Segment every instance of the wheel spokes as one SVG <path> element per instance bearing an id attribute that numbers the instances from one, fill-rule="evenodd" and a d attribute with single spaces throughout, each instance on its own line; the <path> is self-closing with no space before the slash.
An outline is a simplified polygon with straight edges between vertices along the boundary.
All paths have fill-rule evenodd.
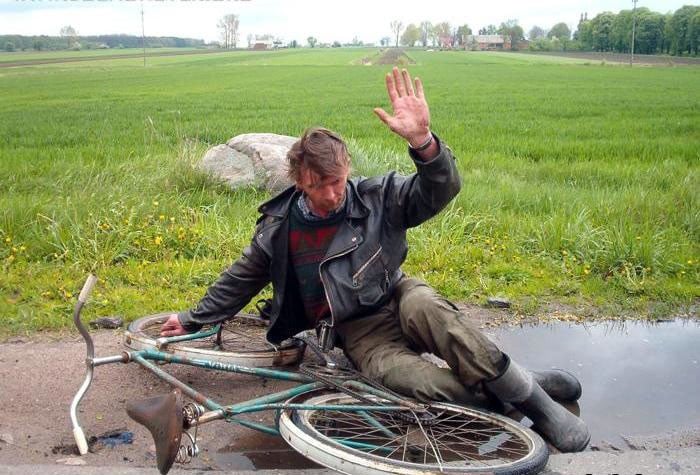
<path id="1" fill-rule="evenodd" d="M 528 454 L 530 449 L 529 442 L 508 430 L 488 421 L 480 420 L 468 414 L 444 411 L 437 416 L 437 420 L 424 425 L 417 418 L 415 423 L 410 423 L 393 413 L 384 411 L 372 411 L 372 418 L 381 423 L 383 427 L 396 436 L 391 438 L 385 430 L 376 427 L 358 413 L 350 412 L 317 410 L 310 418 L 312 425 L 324 436 L 341 444 L 345 443 L 349 446 L 371 455 L 411 463 L 434 465 L 439 469 L 443 467 L 476 466 L 491 466 L 519 460 Z"/>

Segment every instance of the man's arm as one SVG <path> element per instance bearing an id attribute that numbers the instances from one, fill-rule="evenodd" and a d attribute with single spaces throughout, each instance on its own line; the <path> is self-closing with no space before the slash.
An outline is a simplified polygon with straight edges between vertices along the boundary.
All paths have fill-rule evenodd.
<path id="1" fill-rule="evenodd" d="M 221 274 L 217 280 L 208 289 L 205 295 L 193 309 L 177 314 L 172 314 L 161 328 L 161 336 L 176 336 L 198 330 L 203 324 L 215 324 L 234 315 L 239 311 L 270 282 L 269 267 L 269 260 L 267 255 L 254 241 L 244 249 L 240 258 Z"/>
<path id="2" fill-rule="evenodd" d="M 400 74 L 398 68 L 393 68 L 392 73 L 387 74 L 386 79 L 387 92 L 395 115 L 390 115 L 380 108 L 374 108 L 375 114 L 394 132 L 408 142 L 410 155 L 416 165 L 417 173 L 407 177 L 390 174 L 384 184 L 386 192 L 385 206 L 388 210 L 389 222 L 396 227 L 409 228 L 420 224 L 436 214 L 459 193 L 461 184 L 455 161 L 449 148 L 430 132 L 430 114 L 420 78 L 415 78 L 415 90 L 408 72 L 404 69 Z"/>

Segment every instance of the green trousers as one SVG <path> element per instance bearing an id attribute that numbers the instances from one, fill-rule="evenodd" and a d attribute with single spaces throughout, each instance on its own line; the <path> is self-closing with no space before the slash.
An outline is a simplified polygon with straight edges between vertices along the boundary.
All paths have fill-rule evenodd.
<path id="1" fill-rule="evenodd" d="M 397 392 L 423 401 L 434 400 L 484 407 L 494 407 L 494 401 L 483 392 L 482 382 L 495 378 L 501 374 L 506 363 L 502 352 L 489 340 L 449 301 L 439 295 L 424 282 L 413 278 L 403 278 L 398 284 L 393 299 L 374 314 L 343 323 L 336 328 L 341 345 L 349 358 L 363 374 Z M 449 369 L 439 367 L 421 358 L 420 354 L 425 352 L 432 353 L 448 363 Z"/>

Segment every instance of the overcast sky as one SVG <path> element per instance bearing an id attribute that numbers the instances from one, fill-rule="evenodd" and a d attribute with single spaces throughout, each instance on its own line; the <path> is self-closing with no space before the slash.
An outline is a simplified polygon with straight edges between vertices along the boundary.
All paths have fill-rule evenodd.
<path id="1" fill-rule="evenodd" d="M 80 35 L 91 35 L 121 33 L 141 35 L 141 8 L 143 4 L 146 36 L 175 36 L 203 39 L 207 41 L 219 40 L 216 22 L 225 14 L 234 13 L 240 15 L 240 40 L 244 43 L 248 34 L 272 34 L 287 42 L 294 39 L 305 44 L 307 36 L 315 36 L 320 42 L 350 42 L 356 35 L 361 41 L 378 43 L 383 36 L 391 36 L 389 24 L 392 20 L 399 20 L 406 24 L 427 20 L 433 22 L 449 21 L 453 25 L 467 24 L 475 31 L 489 24 L 498 24 L 509 19 L 517 19 L 527 33 L 534 24 L 547 29 L 557 22 L 564 21 L 574 30 L 582 12 L 587 12 L 590 18 L 603 11 L 615 12 L 632 8 L 633 0 L 544 0 L 534 1 L 512 0 L 462 1 L 448 0 L 343 0 L 170 0 L 150 1 L 118 0 L 0 0 L 0 34 L 47 35 L 58 35 L 61 27 L 71 24 Z M 691 0 L 640 0 L 637 4 L 662 13 L 675 11 L 683 5 L 698 3 Z"/>

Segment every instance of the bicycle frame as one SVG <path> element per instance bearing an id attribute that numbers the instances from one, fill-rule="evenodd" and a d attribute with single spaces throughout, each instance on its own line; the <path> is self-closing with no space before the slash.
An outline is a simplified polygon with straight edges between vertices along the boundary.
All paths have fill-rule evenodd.
<path id="1" fill-rule="evenodd" d="M 193 420 L 185 421 L 185 429 L 198 426 L 215 420 L 223 420 L 273 435 L 280 435 L 277 416 L 275 426 L 253 422 L 239 417 L 244 414 L 272 410 L 280 411 L 285 410 L 327 410 L 357 412 L 373 426 L 389 435 L 394 434 L 366 411 L 372 410 L 420 412 L 426 410 L 424 406 L 356 380 L 342 379 L 334 381 L 342 388 L 371 395 L 385 402 L 347 405 L 336 404 L 322 405 L 310 405 L 286 402 L 291 399 L 304 393 L 329 387 L 329 385 L 312 377 L 298 372 L 245 366 L 174 355 L 163 350 L 171 343 L 207 337 L 217 332 L 218 327 L 188 335 L 157 339 L 158 349 L 146 349 L 135 351 L 125 351 L 120 355 L 96 358 L 94 354 L 94 345 L 88 332 L 80 319 L 80 313 L 96 280 L 95 276 L 89 276 L 80 294 L 74 312 L 74 322 L 86 342 L 87 347 L 86 368 L 86 378 L 71 403 L 70 412 L 74 435 L 81 455 L 87 454 L 88 448 L 84 433 L 77 420 L 77 407 L 91 384 L 94 368 L 105 364 L 134 362 L 182 392 L 205 409 Z M 222 404 L 211 399 L 155 365 L 153 361 L 185 365 L 208 369 L 274 379 L 297 382 L 297 386 L 279 392 L 229 405 Z M 379 447 L 347 440 L 338 440 L 338 442 L 352 448 L 369 449 L 380 449 Z"/>

